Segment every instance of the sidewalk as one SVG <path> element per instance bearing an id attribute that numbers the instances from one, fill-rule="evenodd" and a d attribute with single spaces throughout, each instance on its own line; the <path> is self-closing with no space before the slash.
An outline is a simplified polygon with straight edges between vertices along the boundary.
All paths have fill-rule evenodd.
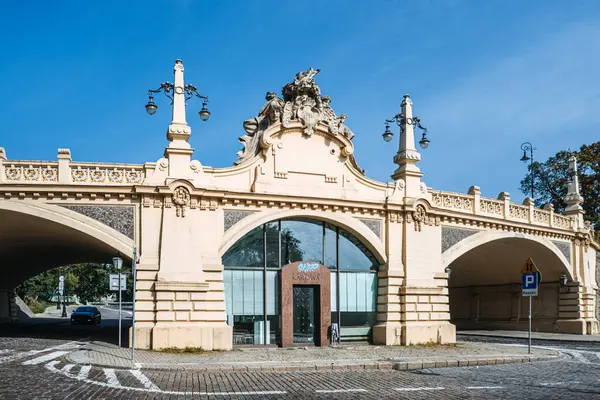
<path id="1" fill-rule="evenodd" d="M 536 332 L 532 332 L 531 336 L 532 340 L 547 340 L 560 341 L 583 342 L 600 342 L 600 335 L 581 335 L 557 333 Z M 528 331 L 515 331 L 493 330 L 485 331 L 487 330 L 474 330 L 472 331 L 458 331 L 456 335 L 492 337 L 505 338 L 509 338 L 528 339 Z"/>
<path id="2" fill-rule="evenodd" d="M 223 351 L 192 353 L 176 353 L 142 350 L 135 350 L 135 364 L 131 359 L 131 349 L 121 348 L 102 342 L 93 342 L 65 356 L 69 363 L 90 365 L 113 368 L 157 370 L 191 370 L 205 372 L 260 371 L 297 371 L 384 369 L 409 370 L 438 367 L 469 366 L 528 362 L 556 359 L 560 357 L 557 351 L 542 349 L 532 349 L 532 355 L 527 355 L 527 348 L 481 343 L 461 343 L 454 345 L 406 346 L 345 345 L 337 347 L 271 348 L 239 348 L 229 351 Z"/>

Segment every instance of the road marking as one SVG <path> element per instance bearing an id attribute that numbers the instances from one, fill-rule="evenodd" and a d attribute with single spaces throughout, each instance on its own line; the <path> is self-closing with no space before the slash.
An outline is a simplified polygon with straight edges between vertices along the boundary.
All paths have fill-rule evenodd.
<path id="1" fill-rule="evenodd" d="M 417 387 L 415 388 L 397 388 L 394 390 L 399 391 L 426 391 L 441 390 L 445 390 L 445 388 L 443 387 Z"/>
<path id="2" fill-rule="evenodd" d="M 151 392 L 156 393 L 189 396 L 236 396 L 243 395 L 250 396 L 281 395 L 288 393 L 285 391 L 255 391 L 233 392 L 182 392 L 161 390 L 160 388 L 154 389 L 149 389 L 136 387 L 122 386 L 117 389 L 141 392 Z M 45 364 L 45 368 L 54 373 L 58 373 L 71 378 L 74 378 L 80 381 L 104 387 L 113 388 L 114 387 L 105 382 L 92 380 L 86 377 L 91 367 L 92 366 L 83 366 L 81 372 L 76 376 L 65 372 L 56 368 L 56 366 L 61 363 L 58 361 L 51 361 Z M 85 377 L 80 373 L 85 370 Z"/>
<path id="3" fill-rule="evenodd" d="M 108 385 L 111 387 L 117 388 L 121 388 L 122 387 L 119 381 L 118 380 L 114 369 L 106 368 L 104 368 L 104 373 L 106 377 Z"/>
<path id="4" fill-rule="evenodd" d="M 483 389 L 501 389 L 504 387 L 502 386 L 469 386 L 465 388 L 468 389 L 472 389 L 476 390 Z"/>
<path id="5" fill-rule="evenodd" d="M 91 366 L 87 365 L 83 365 L 85 366 L 82 366 L 77 376 L 77 378 L 82 379 L 87 379 Z"/>
<path id="6" fill-rule="evenodd" d="M 566 351 L 564 352 L 573 356 L 573 358 L 582 363 L 586 364 L 590 364 L 591 362 L 586 357 L 585 358 L 581 352 L 571 351 Z"/>
<path id="7" fill-rule="evenodd" d="M 329 390 L 325 389 L 321 390 L 315 390 L 316 393 L 335 393 L 354 392 L 369 392 L 365 389 L 360 388 L 357 388 L 353 389 L 333 389 Z"/>
<path id="8" fill-rule="evenodd" d="M 160 390 L 151 380 L 140 371 L 138 370 L 130 370 L 130 373 L 134 376 L 143 384 L 145 388 L 153 390 Z"/>
<path id="9" fill-rule="evenodd" d="M 29 357 L 35 355 L 53 350 L 72 349 L 80 347 L 86 344 L 79 341 L 72 341 L 59 345 L 55 346 L 37 350 L 30 350 L 25 352 L 21 352 L 2 357 L 0 357 L 0 364 L 6 363 Z"/>
<path id="10" fill-rule="evenodd" d="M 26 365 L 35 365 L 43 363 L 54 359 L 62 356 L 65 354 L 69 353 L 69 351 L 55 351 L 48 354 L 26 361 L 21 364 Z"/>
<path id="11" fill-rule="evenodd" d="M 65 372 L 68 373 L 70 373 L 71 370 L 74 366 L 74 364 L 68 364 L 66 365 L 61 369 Z"/>

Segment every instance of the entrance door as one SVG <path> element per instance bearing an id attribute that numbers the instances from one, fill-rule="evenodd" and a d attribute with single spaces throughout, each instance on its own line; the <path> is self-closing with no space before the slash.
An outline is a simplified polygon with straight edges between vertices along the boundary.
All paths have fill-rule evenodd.
<path id="1" fill-rule="evenodd" d="M 316 335 L 319 331 L 319 320 L 316 313 L 319 309 L 319 286 L 295 285 L 293 287 L 293 340 L 294 344 L 316 344 L 317 340 Z"/>

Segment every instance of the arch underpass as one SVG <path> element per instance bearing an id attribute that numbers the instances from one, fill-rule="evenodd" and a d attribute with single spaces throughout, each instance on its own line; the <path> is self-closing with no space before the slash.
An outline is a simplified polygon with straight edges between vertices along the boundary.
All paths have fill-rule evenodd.
<path id="1" fill-rule="evenodd" d="M 107 263 L 119 252 L 124 259 L 130 259 L 133 240 L 105 225 L 90 218 L 59 206 L 21 202 L 0 199 L 0 321 L 10 319 L 10 295 L 17 286 L 27 279 L 47 270 L 61 266 L 80 263 Z"/>
<path id="2" fill-rule="evenodd" d="M 532 297 L 532 330 L 537 331 L 554 332 L 558 331 L 559 307 L 561 300 L 560 275 L 565 274 L 573 281 L 567 260 L 557 247 L 548 240 L 518 233 L 500 233 L 484 232 L 472 236 L 447 251 L 443 256 L 444 267 L 450 266 L 449 292 L 451 321 L 457 326 L 457 330 L 482 329 L 527 330 L 528 324 L 529 298 L 521 296 L 521 270 L 528 257 L 531 257 L 542 274 L 542 280 L 537 297 Z"/>

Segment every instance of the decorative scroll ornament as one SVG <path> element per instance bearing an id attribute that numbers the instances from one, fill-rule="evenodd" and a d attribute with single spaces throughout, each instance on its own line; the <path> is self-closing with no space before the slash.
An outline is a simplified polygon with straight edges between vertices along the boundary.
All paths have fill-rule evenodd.
<path id="1" fill-rule="evenodd" d="M 191 197 L 189 191 L 184 186 L 178 186 L 174 191 L 172 195 L 172 201 L 174 205 L 175 203 L 176 209 L 176 217 L 185 217 L 185 207 L 189 205 Z"/>
<path id="2" fill-rule="evenodd" d="M 413 211 L 412 216 L 412 217 L 414 221 L 414 226 L 416 231 L 421 231 L 422 229 L 422 225 L 425 220 L 427 215 L 425 207 L 421 205 L 417 205 L 415 210 Z"/>
<path id="3" fill-rule="evenodd" d="M 351 141 L 355 134 L 345 125 L 346 114 L 337 115 L 330 106 L 331 99 L 326 96 L 321 96 L 320 87 L 314 82 L 314 76 L 318 74 L 321 70 L 310 68 L 306 71 L 297 73 L 293 82 L 286 84 L 282 90 L 283 99 L 277 97 L 276 92 L 267 92 L 266 97 L 267 102 L 259 112 L 257 117 L 249 119 L 244 122 L 244 128 L 247 134 L 238 139 L 245 147 L 237 153 L 239 159 L 234 163 L 238 165 L 260 153 L 260 141 L 265 131 L 271 126 L 280 122 L 285 129 L 294 121 L 300 121 L 304 127 L 304 134 L 309 137 L 314 133 L 316 125 L 320 123 L 327 125 L 329 132 L 334 135 L 342 135 Z"/>

